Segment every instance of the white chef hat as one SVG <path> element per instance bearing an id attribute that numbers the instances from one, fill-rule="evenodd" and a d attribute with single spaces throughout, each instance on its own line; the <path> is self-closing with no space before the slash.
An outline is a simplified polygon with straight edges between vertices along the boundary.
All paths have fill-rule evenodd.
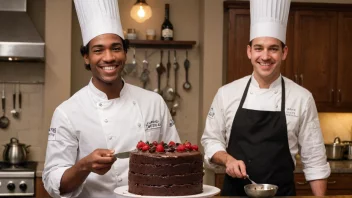
<path id="1" fill-rule="evenodd" d="M 83 40 L 83 44 L 87 45 L 91 39 L 102 34 L 111 33 L 116 34 L 124 39 L 123 31 L 120 19 L 118 4 L 117 0 L 74 0 L 76 10 L 81 29 Z"/>
<path id="2" fill-rule="evenodd" d="M 250 0 L 251 27 L 250 30 L 250 41 L 258 37 L 271 37 L 276 38 L 285 43 L 286 41 L 286 35 L 287 23 L 289 14 L 290 4 L 291 0 Z"/>

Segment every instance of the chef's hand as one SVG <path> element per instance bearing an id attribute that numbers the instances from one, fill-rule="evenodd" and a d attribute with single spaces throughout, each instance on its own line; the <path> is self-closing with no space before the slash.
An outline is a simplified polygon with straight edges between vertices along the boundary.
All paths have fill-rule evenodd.
<path id="1" fill-rule="evenodd" d="M 108 172 L 111 168 L 112 164 L 116 161 L 116 157 L 113 156 L 114 152 L 114 150 L 104 149 L 96 149 L 90 154 L 82 159 L 83 161 L 83 169 L 88 171 L 93 172 L 100 175 L 103 175 Z"/>
<path id="2" fill-rule="evenodd" d="M 226 173 L 232 177 L 237 178 L 245 178 L 247 174 L 246 171 L 246 167 L 243 161 L 241 160 L 237 160 L 231 156 L 232 155 L 227 154 L 226 159 L 226 164 L 225 162 L 226 169 Z"/>

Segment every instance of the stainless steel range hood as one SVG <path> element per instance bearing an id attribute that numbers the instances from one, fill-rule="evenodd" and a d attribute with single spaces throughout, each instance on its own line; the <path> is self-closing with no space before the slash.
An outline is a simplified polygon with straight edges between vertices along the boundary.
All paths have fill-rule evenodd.
<path id="1" fill-rule="evenodd" d="M 27 0 L 0 0 L 0 59 L 3 60 L 15 61 L 18 60 L 37 60 L 44 61 L 44 48 L 45 44 L 43 40 L 40 36 L 31 20 L 26 12 L 27 8 Z"/>

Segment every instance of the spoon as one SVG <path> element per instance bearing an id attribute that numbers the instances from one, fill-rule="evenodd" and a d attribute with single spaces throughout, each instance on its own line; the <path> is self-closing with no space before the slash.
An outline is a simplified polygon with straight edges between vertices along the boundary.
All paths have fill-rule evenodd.
<path id="1" fill-rule="evenodd" d="M 155 90 L 154 88 L 154 92 L 158 93 L 158 94 L 162 95 L 162 90 L 160 89 L 161 81 L 161 76 L 165 71 L 166 70 L 164 66 L 163 65 L 162 61 L 163 57 L 163 52 L 161 49 L 160 54 L 160 63 L 157 64 L 156 68 L 158 76 L 158 82 L 157 86 L 158 86 Z"/>
<path id="2" fill-rule="evenodd" d="M 169 82 L 171 66 L 170 57 L 170 51 L 168 51 L 168 55 L 167 68 L 166 66 L 167 70 L 167 81 L 166 86 L 163 91 L 163 96 L 164 100 L 168 102 L 172 102 L 174 99 L 174 90 L 171 86 L 170 88 Z"/>
<path id="3" fill-rule="evenodd" d="M 123 71 L 124 76 L 125 75 L 128 75 L 135 71 L 137 63 L 136 60 L 136 51 L 134 47 L 133 50 L 133 58 L 131 63 L 125 64 Z"/>
<path id="4" fill-rule="evenodd" d="M 143 84 L 143 88 L 146 89 L 147 84 L 149 80 L 149 73 L 150 73 L 148 69 L 148 64 L 149 64 L 147 60 L 147 49 L 145 52 L 145 57 L 143 61 L 143 72 L 141 74 L 140 79 Z"/>
<path id="5" fill-rule="evenodd" d="M 13 110 L 11 110 L 11 114 L 12 114 L 14 118 L 18 118 L 19 117 L 19 113 L 20 112 L 16 111 L 16 85 L 14 84 L 13 99 Z"/>
<path id="6" fill-rule="evenodd" d="M 3 84 L 2 97 L 2 105 L 3 115 L 0 119 L 0 128 L 4 129 L 8 127 L 9 123 L 9 119 L 5 116 L 5 112 L 6 108 L 5 105 L 6 101 L 5 94 L 5 84 Z"/>
<path id="7" fill-rule="evenodd" d="M 175 80 L 174 85 L 175 86 L 174 93 L 174 102 L 172 107 L 171 108 L 170 112 L 172 116 L 175 116 L 176 114 L 177 109 L 179 108 L 179 104 L 178 99 L 180 96 L 178 93 L 177 89 L 178 85 L 177 87 L 178 81 L 178 75 L 179 65 L 177 61 L 176 50 L 174 50 L 174 60 L 173 65 L 174 73 L 175 77 L 174 75 L 174 82 Z"/>
<path id="8" fill-rule="evenodd" d="M 251 181 L 252 184 L 258 184 L 256 183 L 252 180 L 250 178 L 248 174 L 246 176 L 249 181 Z"/>
<path id="9" fill-rule="evenodd" d="M 186 74 L 186 81 L 183 85 L 183 87 L 185 90 L 189 90 L 191 89 L 191 85 L 188 79 L 188 71 L 190 67 L 190 61 L 188 59 L 188 51 L 186 51 L 186 60 L 184 62 L 184 66 Z"/>

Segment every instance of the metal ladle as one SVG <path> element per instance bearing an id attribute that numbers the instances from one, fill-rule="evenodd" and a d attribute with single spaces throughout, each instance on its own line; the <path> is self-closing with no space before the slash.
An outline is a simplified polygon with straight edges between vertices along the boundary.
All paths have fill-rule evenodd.
<path id="1" fill-rule="evenodd" d="M 14 83 L 13 98 L 13 109 L 11 110 L 11 114 L 12 114 L 14 118 L 19 118 L 19 111 L 16 111 L 16 86 Z"/>
<path id="2" fill-rule="evenodd" d="M 155 92 L 161 95 L 162 95 L 162 90 L 160 89 L 161 81 L 161 76 L 165 71 L 166 70 L 164 66 L 163 65 L 162 61 L 163 57 L 163 52 L 161 49 L 160 54 L 160 63 L 157 64 L 156 68 L 158 76 L 158 83 L 157 87 L 158 86 L 154 91 Z"/>
<path id="3" fill-rule="evenodd" d="M 188 73 L 190 66 L 190 61 L 188 59 L 188 51 L 186 51 L 186 58 L 184 62 L 184 66 L 186 74 L 186 81 L 183 85 L 183 87 L 185 90 L 189 90 L 191 89 L 191 85 L 188 79 Z"/>
<path id="4" fill-rule="evenodd" d="M 174 60 L 173 65 L 174 73 L 175 77 L 174 75 L 175 86 L 174 84 L 175 88 L 174 93 L 175 97 L 174 98 L 174 102 L 171 108 L 170 112 L 172 116 L 175 116 L 176 114 L 176 112 L 179 107 L 179 103 L 178 98 L 180 98 L 180 95 L 179 95 L 177 90 L 178 77 L 179 63 L 178 65 L 176 54 L 176 50 L 174 50 Z"/>
<path id="5" fill-rule="evenodd" d="M 170 51 L 168 51 L 168 57 L 167 68 L 166 66 L 167 70 L 167 81 L 166 86 L 163 91 L 163 96 L 164 100 L 168 102 L 172 102 L 174 99 L 175 93 L 174 95 L 174 90 L 171 86 L 170 88 L 169 82 L 171 66 L 170 57 Z"/>
<path id="6" fill-rule="evenodd" d="M 9 120 L 5 115 L 5 111 L 6 107 L 5 105 L 6 101 L 5 94 L 5 84 L 3 84 L 2 97 L 2 105 L 3 115 L 0 119 L 0 128 L 4 129 L 8 127 L 10 121 Z"/>
<path id="7" fill-rule="evenodd" d="M 124 68 L 123 69 L 123 75 L 128 75 L 135 71 L 136 69 L 137 64 L 136 59 L 136 51 L 134 47 L 133 49 L 133 58 L 131 63 L 125 64 Z"/>
<path id="8" fill-rule="evenodd" d="M 147 49 L 145 52 L 145 56 L 143 62 L 142 60 L 143 64 L 143 72 L 141 74 L 140 79 L 143 84 L 143 88 L 146 89 L 147 84 L 149 80 L 149 73 L 150 73 L 148 69 L 148 66 L 149 64 L 147 60 Z"/>

